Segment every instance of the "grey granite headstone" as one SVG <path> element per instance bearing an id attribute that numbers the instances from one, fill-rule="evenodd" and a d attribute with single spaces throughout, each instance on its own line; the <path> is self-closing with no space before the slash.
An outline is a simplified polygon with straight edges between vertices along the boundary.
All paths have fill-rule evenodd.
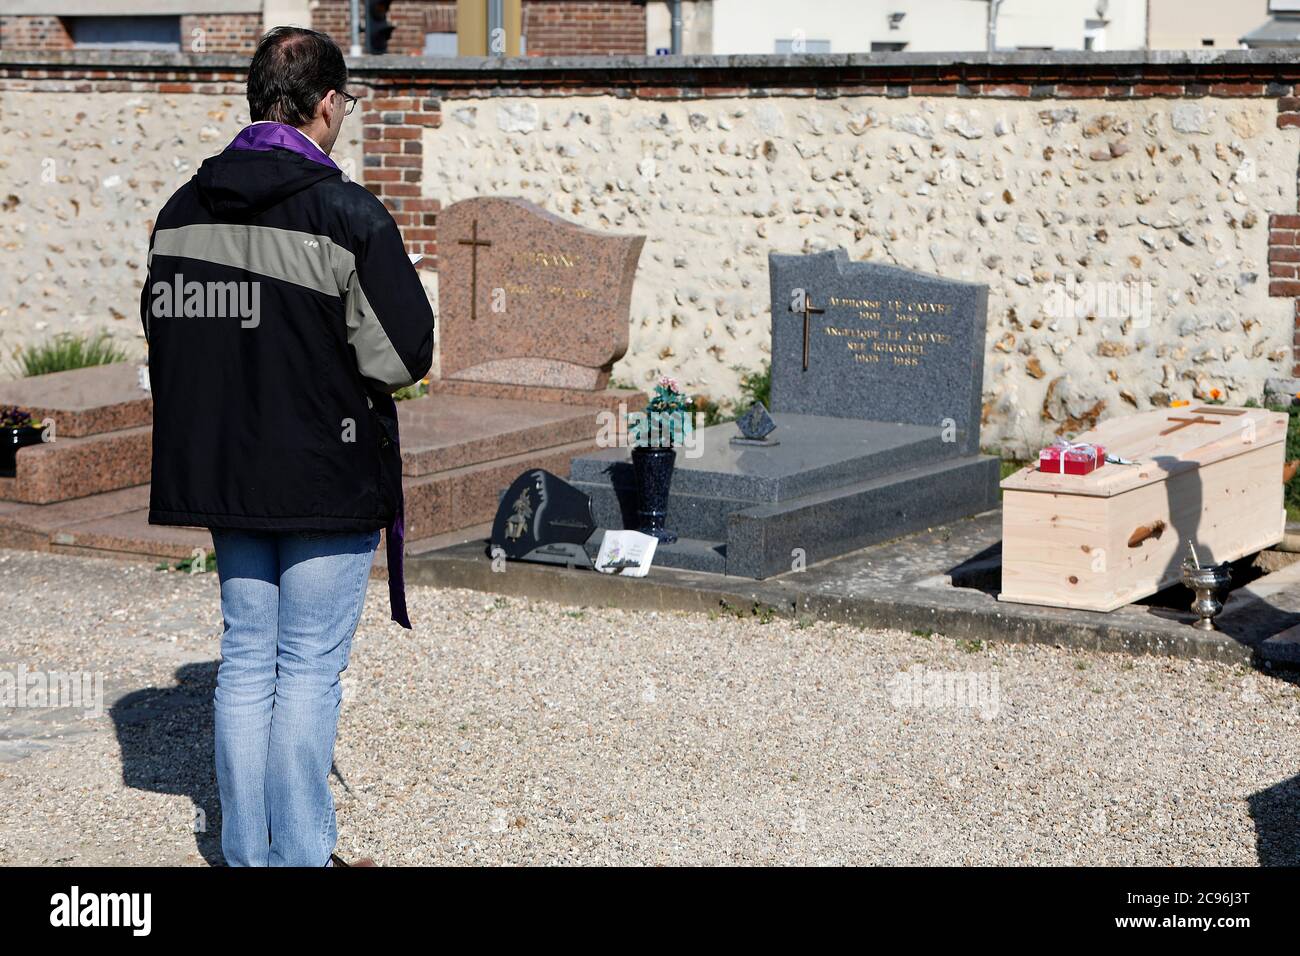
<path id="1" fill-rule="evenodd" d="M 818 415 L 930 426 L 951 430 L 959 450 L 969 453 L 978 449 L 988 287 L 875 263 L 851 261 L 843 248 L 807 256 L 769 254 L 773 329 L 771 401 L 773 413 Z"/>

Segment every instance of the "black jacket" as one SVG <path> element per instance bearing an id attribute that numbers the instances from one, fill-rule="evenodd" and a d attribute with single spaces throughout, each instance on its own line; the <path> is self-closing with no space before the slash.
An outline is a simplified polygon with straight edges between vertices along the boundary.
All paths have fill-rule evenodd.
<path id="1" fill-rule="evenodd" d="M 151 237 L 148 274 L 141 298 L 154 403 L 150 523 L 264 530 L 366 531 L 388 526 L 399 502 L 401 472 L 397 427 L 388 394 L 427 376 L 432 360 L 433 314 L 393 219 L 380 201 L 337 169 L 288 149 L 230 149 L 209 159 L 161 210 Z"/>

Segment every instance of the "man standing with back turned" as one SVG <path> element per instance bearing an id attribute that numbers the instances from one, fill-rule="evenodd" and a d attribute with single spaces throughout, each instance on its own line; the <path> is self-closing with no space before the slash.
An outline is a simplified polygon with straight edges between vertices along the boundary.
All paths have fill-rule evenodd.
<path id="1" fill-rule="evenodd" d="M 141 299 L 154 401 L 151 523 L 209 527 L 216 550 L 224 625 L 215 699 L 215 755 L 222 810 L 222 849 L 230 866 L 333 866 L 337 827 L 329 783 L 341 696 L 340 674 L 346 666 L 381 528 L 387 527 L 392 618 L 407 627 L 401 570 L 402 511 L 400 458 L 393 391 L 425 377 L 432 362 L 433 315 L 395 223 L 381 202 L 343 174 L 328 156 L 356 99 L 346 92 L 347 72 L 342 53 L 328 36 L 281 26 L 262 37 L 251 63 L 247 92 L 252 121 L 220 155 L 209 158 L 161 210 L 151 239 L 148 276 Z"/>

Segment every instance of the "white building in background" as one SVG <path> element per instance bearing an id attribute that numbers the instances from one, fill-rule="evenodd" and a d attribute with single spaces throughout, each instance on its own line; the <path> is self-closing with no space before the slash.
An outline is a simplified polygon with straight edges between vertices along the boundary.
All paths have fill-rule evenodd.
<path id="1" fill-rule="evenodd" d="M 1154 0 L 1148 0 L 1148 44 L 1151 49 L 1241 48 L 1243 36 L 1265 23 L 1271 10 L 1268 0 Z"/>
<path id="2" fill-rule="evenodd" d="M 804 52 L 857 53 L 902 50 L 920 52 L 981 50 L 986 49 L 990 0 L 683 0 L 683 53 L 743 54 Z M 997 48 L 1001 50 L 1031 49 L 1092 50 L 1140 49 L 1146 45 L 1148 0 L 1002 0 L 997 5 Z M 668 2 L 653 0 L 647 6 L 647 53 L 666 50 L 670 43 Z"/>

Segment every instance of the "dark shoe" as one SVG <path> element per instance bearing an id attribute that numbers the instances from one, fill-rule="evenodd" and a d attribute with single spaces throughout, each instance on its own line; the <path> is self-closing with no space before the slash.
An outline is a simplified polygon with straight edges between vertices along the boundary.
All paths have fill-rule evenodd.
<path id="1" fill-rule="evenodd" d="M 363 858 L 351 863 L 346 862 L 336 854 L 331 853 L 330 859 L 335 867 L 376 867 L 377 865 L 371 858 Z"/>

